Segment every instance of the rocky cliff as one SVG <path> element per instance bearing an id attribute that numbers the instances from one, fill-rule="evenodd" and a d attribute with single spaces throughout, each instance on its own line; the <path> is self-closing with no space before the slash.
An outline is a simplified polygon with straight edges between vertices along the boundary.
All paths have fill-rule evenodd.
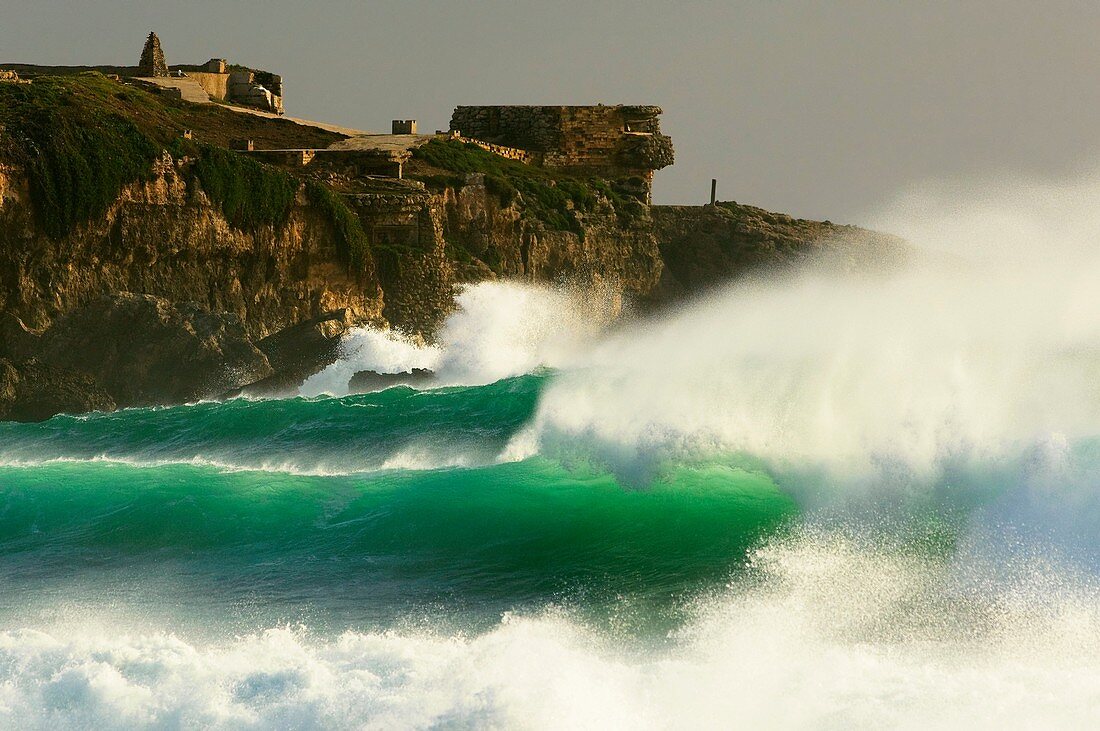
<path id="1" fill-rule="evenodd" d="M 801 219 L 734 202 L 721 202 L 708 206 L 652 206 L 651 214 L 665 272 L 665 297 L 690 296 L 748 273 L 788 267 L 811 258 L 829 259 L 833 266 L 851 270 L 881 269 L 903 262 L 911 254 L 908 245 L 898 237 L 853 226 Z"/>
<path id="2" fill-rule="evenodd" d="M 824 247 L 859 255 L 872 249 L 901 250 L 899 241 L 853 228 L 799 220 L 736 204 L 701 207 L 651 207 L 616 182 L 527 165 L 454 140 L 432 140 L 415 151 L 404 180 L 382 179 L 341 169 L 273 167 L 225 149 L 226 140 L 243 132 L 277 146 L 328 144 L 332 134 L 304 127 L 299 138 L 284 120 L 263 120 L 161 99 L 94 75 L 0 89 L 0 238 L 0 418 L 36 419 L 60 412 L 187 401 L 232 392 L 283 393 L 335 357 L 339 334 L 352 325 L 390 326 L 429 340 L 454 306 L 455 286 L 496 277 L 599 287 L 644 304 L 685 297 L 758 267 L 783 265 Z M 199 128 L 201 140 L 194 140 L 184 124 Z"/>
<path id="3" fill-rule="evenodd" d="M 369 265 L 351 273 L 336 251 L 331 225 L 298 192 L 283 225 L 242 228 L 233 226 L 200 186 L 189 185 L 184 172 L 190 163 L 165 155 L 155 163 L 150 179 L 125 186 L 115 202 L 102 214 L 59 238 L 50 237 L 35 220 L 27 177 L 15 166 L 0 167 L 0 310 L 20 318 L 30 329 L 46 328 L 58 317 L 109 292 L 150 293 L 174 302 L 193 302 L 211 312 L 229 312 L 239 317 L 250 337 L 260 337 L 328 311 L 345 308 L 354 322 L 382 322 L 382 293 L 376 274 Z"/>

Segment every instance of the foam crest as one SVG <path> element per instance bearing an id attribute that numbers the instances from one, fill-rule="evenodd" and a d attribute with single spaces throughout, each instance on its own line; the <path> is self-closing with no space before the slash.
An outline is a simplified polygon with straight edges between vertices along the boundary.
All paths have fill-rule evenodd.
<path id="1" fill-rule="evenodd" d="M 772 728 L 1080 728 L 1100 710 L 1100 600 L 1094 586 L 1051 577 L 1048 565 L 1025 569 L 1011 581 L 993 581 L 944 559 L 865 544 L 840 534 L 801 535 L 763 548 L 752 556 L 753 576 L 698 604 L 694 619 L 661 642 L 624 638 L 614 630 L 593 628 L 560 609 L 533 615 L 505 615 L 495 628 L 478 635 L 446 635 L 410 629 L 317 636 L 304 629 L 278 628 L 225 641 L 199 642 L 164 633 L 85 627 L 0 632 L 0 720 L 26 728 L 240 727 L 517 728 L 725 728 L 732 724 Z"/>
<path id="2" fill-rule="evenodd" d="M 435 370 L 442 355 L 441 348 L 411 342 L 394 333 L 368 328 L 355 328 L 343 337 L 340 348 L 340 358 L 322 371 L 306 379 L 299 388 L 299 394 L 306 397 L 314 397 L 322 395 L 344 395 L 348 393 L 348 382 L 357 371 L 372 370 L 383 373 L 407 372 L 414 368 Z"/>

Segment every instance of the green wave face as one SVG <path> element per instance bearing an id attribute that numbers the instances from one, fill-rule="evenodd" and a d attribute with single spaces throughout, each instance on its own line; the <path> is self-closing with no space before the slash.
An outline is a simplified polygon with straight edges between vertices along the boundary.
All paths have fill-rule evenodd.
<path id="1" fill-rule="evenodd" d="M 403 386 L 368 395 L 331 398 L 258 401 L 239 400 L 160 409 L 134 409 L 82 417 L 58 417 L 40 424 L 0 423 L 0 462 L 39 464 L 50 459 L 111 459 L 151 465 L 168 462 L 211 462 L 227 468 L 330 474 L 380 469 L 405 450 L 429 463 L 451 457 L 474 462 L 492 460 L 520 426 L 529 419 L 546 376 L 530 375 L 476 388 L 454 388 L 420 392 Z"/>
<path id="2" fill-rule="evenodd" d="M 561 373 L 543 372 L 484 385 L 418 392 L 402 387 L 367 396 L 217 403 L 0 425 L 0 727 L 25 728 L 603 728 L 725 727 L 734 718 L 754 727 L 895 727 L 911 716 L 931 728 L 957 727 L 996 706 L 989 725 L 1082 728 L 1096 714 L 1091 689 L 1100 675 L 1100 589 L 1087 569 L 1083 578 L 1059 563 L 1057 551 L 1015 552 L 1020 546 L 1054 546 L 1041 531 L 1055 526 L 1074 559 L 1096 557 L 1094 480 L 1100 453 L 1097 440 L 1076 439 L 998 460 L 945 460 L 932 482 L 891 467 L 857 480 L 802 462 L 729 454 L 706 438 L 687 445 L 658 430 L 623 446 L 614 430 L 546 428 L 545 409 Z"/>
<path id="3" fill-rule="evenodd" d="M 699 590 L 722 585 L 744 561 L 747 549 L 794 514 L 794 504 L 761 472 L 723 464 L 669 467 L 646 487 L 625 487 L 593 461 L 534 459 L 494 464 L 495 457 L 530 418 L 544 376 L 527 376 L 488 386 L 419 393 L 406 389 L 341 399 L 235 402 L 159 410 L 135 410 L 81 419 L 61 418 L 39 425 L 3 425 L 7 466 L 0 469 L 0 579 L 6 588 L 0 611 L 10 618 L 62 586 L 68 603 L 185 606 L 175 621 L 206 623 L 214 613 L 240 629 L 286 620 L 351 627 L 385 625 L 417 613 L 462 616 L 464 625 L 496 622 L 504 611 L 557 604 L 584 607 L 598 616 L 627 600 L 651 607 L 642 621 L 659 622 Z M 382 468 L 396 456 L 402 465 L 412 459 L 467 462 L 476 465 L 413 469 Z"/>

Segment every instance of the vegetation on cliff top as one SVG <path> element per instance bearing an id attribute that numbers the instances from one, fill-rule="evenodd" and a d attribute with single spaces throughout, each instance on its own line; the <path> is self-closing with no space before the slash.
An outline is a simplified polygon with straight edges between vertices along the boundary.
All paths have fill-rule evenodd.
<path id="1" fill-rule="evenodd" d="M 25 167 L 29 180 L 32 203 L 40 226 L 52 237 L 61 237 L 79 223 L 103 214 L 125 185 L 148 175 L 161 148 L 128 117 L 106 102 L 108 96 L 101 87 L 107 79 L 80 77 L 79 81 L 48 77 L 31 84 L 0 84 L 0 123 L 9 137 L 4 152 L 11 154 Z"/>
<path id="2" fill-rule="evenodd" d="M 176 100 L 119 83 L 95 72 L 74 76 L 36 78 L 32 84 L 0 84 L 0 157 L 7 157 L 26 169 L 30 180 L 32 205 L 39 224 L 50 237 L 61 238 L 78 224 L 104 214 L 124 186 L 148 177 L 161 150 L 172 147 L 184 130 L 191 130 L 195 139 L 209 146 L 226 147 L 233 138 L 249 138 L 264 146 L 283 147 L 324 146 L 344 136 L 279 120 L 238 113 L 216 105 L 199 105 Z M 268 187 L 247 194 L 243 187 L 256 180 L 255 169 L 223 159 L 207 158 L 207 179 L 215 179 L 231 167 L 244 176 L 241 188 L 223 178 L 223 191 L 240 225 L 271 220 L 264 202 L 241 203 L 247 197 L 257 198 L 271 191 Z"/>
<path id="3" fill-rule="evenodd" d="M 474 144 L 453 140 L 432 140 L 413 150 L 414 157 L 435 168 L 463 175 L 475 173 L 484 175 L 486 188 L 498 196 L 503 205 L 509 205 L 519 197 L 525 214 L 544 223 L 549 229 L 570 231 L 584 235 L 578 213 L 592 212 L 603 199 L 611 204 L 622 223 L 627 224 L 639 213 L 640 203 L 618 193 L 605 181 L 597 179 L 584 179 L 558 171 L 530 165 L 491 153 Z M 464 179 L 455 175 L 423 175 L 418 177 L 431 187 L 460 186 Z"/>

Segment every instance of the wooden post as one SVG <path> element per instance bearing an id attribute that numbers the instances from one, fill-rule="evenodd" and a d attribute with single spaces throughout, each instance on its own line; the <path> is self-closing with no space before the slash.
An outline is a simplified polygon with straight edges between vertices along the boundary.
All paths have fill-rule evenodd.
<path id="1" fill-rule="evenodd" d="M 716 190 L 717 180 L 712 178 L 711 185 L 710 205 L 715 205 L 716 201 Z"/>

